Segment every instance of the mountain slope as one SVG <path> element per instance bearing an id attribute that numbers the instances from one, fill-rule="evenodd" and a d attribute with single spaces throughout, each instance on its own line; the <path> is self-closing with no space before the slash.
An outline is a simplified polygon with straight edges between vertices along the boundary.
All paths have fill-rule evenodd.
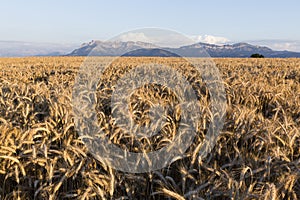
<path id="1" fill-rule="evenodd" d="M 180 57 L 180 56 L 176 54 L 171 51 L 165 50 L 166 49 L 154 48 L 142 48 L 144 49 L 139 49 L 128 52 L 122 55 L 122 56 L 133 57 L 145 56 L 148 57 Z"/>

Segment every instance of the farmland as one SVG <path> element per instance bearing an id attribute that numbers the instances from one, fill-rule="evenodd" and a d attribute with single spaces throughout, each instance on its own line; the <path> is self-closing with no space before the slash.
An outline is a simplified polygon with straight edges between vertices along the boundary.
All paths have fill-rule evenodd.
<path id="1" fill-rule="evenodd" d="M 211 152 L 203 159 L 197 159 L 197 143 L 201 142 L 206 132 L 206 125 L 210 120 L 207 114 L 201 117 L 195 141 L 187 151 L 187 156 L 174 162 L 165 168 L 146 173 L 132 173 L 119 171 L 97 160 L 88 150 L 74 124 L 72 93 L 75 80 L 85 57 L 34 57 L 30 58 L 0 58 L 0 199 L 169 199 L 300 199 L 300 59 L 250 59 L 218 58 L 213 60 L 220 71 L 226 93 L 226 110 L 223 127 Z M 134 152 L 156 150 L 165 146 L 173 139 L 180 121 L 177 116 L 181 113 L 175 111 L 169 116 L 170 123 L 165 124 L 161 138 L 155 137 L 148 141 L 142 139 L 134 142 L 126 137 L 126 133 L 116 133 L 117 128 L 113 122 L 112 112 L 107 103 L 116 79 L 128 70 L 127 62 L 138 63 L 142 60 L 156 61 L 165 64 L 172 63 L 172 67 L 185 74 L 185 76 L 203 98 L 199 99 L 205 108 L 204 113 L 209 113 L 208 94 L 202 87 L 197 87 L 188 67 L 179 64 L 175 58 L 121 58 L 110 71 L 104 72 L 104 80 L 98 92 L 98 118 L 107 135 L 115 144 Z M 146 88 L 140 88 L 133 96 L 132 105 L 140 109 L 149 101 L 163 104 L 176 100 L 173 93 L 158 86 L 152 85 Z M 141 115 L 136 117 L 136 121 L 147 123 L 147 110 L 142 110 Z M 140 98 L 149 100 L 140 102 Z"/>

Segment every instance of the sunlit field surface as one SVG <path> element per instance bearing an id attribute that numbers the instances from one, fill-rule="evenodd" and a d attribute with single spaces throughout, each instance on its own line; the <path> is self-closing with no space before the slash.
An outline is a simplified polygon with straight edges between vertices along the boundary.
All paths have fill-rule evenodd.
<path id="1" fill-rule="evenodd" d="M 207 199 L 300 199 L 300 59 L 213 59 L 223 79 L 226 92 L 227 105 L 224 126 L 213 149 L 204 160 L 197 159 L 197 144 L 201 143 L 209 121 L 209 94 L 201 80 L 191 73 L 188 66 L 181 65 L 177 58 L 123 58 L 107 71 L 99 84 L 97 112 L 100 124 L 110 140 L 122 148 L 135 152 L 156 150 L 172 141 L 180 120 L 180 112 L 176 110 L 168 114 L 168 118 L 161 131 L 161 135 L 150 139 L 131 140 L 116 127 L 108 104 L 117 79 L 142 60 L 155 61 L 171 65 L 184 75 L 198 93 L 200 103 L 205 108 L 197 132 L 198 136 L 186 153 L 187 157 L 177 160 L 165 168 L 147 173 L 136 174 L 118 171 L 94 158 L 86 148 L 74 126 L 74 118 L 72 106 L 72 92 L 75 78 L 85 57 L 36 57 L 34 58 L 0 58 L 0 199 Z M 172 103 L 176 104 L 176 98 L 171 91 L 155 84 L 145 88 L 140 88 L 134 95 L 130 105 L 134 114 L 132 116 L 137 123 L 145 124 L 149 123 L 147 110 L 151 102 L 165 104 Z M 129 59 L 131 64 L 127 66 Z"/>

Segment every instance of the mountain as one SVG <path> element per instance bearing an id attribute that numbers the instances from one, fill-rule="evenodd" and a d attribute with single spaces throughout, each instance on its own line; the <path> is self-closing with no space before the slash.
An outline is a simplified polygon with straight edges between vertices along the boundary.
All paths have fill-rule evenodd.
<path id="1" fill-rule="evenodd" d="M 79 48 L 75 49 L 78 45 L 76 44 L 66 44 L 44 43 L 23 42 L 15 41 L 0 41 L 0 57 L 12 57 L 35 56 L 59 56 L 63 55 L 72 56 L 86 56 L 90 55 L 99 56 L 145 56 L 176 57 L 180 56 L 189 57 L 207 57 L 208 55 L 212 57 L 250 57 L 252 54 L 257 53 L 264 55 L 266 57 L 280 57 L 284 58 L 293 57 L 300 57 L 300 53 L 287 51 L 275 51 L 267 47 L 253 45 L 246 43 L 238 43 L 230 45 L 229 44 L 223 45 L 218 45 L 203 43 L 198 43 L 177 48 L 160 47 L 150 43 L 140 42 L 121 42 L 117 41 L 113 42 L 112 41 L 106 42 L 93 40 L 92 42 L 82 44 Z"/>
<path id="2" fill-rule="evenodd" d="M 83 44 L 80 48 L 76 49 L 66 56 L 89 56 L 87 55 L 96 56 L 145 56 L 178 57 L 178 55 L 186 57 L 207 57 L 208 55 L 212 57 L 250 57 L 252 54 L 257 53 L 264 55 L 265 57 L 269 57 L 273 58 L 280 57 L 284 58 L 293 57 L 300 57 L 300 53 L 296 52 L 284 51 L 275 51 L 267 47 L 253 45 L 246 43 L 238 43 L 234 44 L 218 45 L 203 43 L 198 43 L 190 45 L 177 48 L 159 47 L 150 43 L 140 42 L 123 42 L 117 41 L 113 42 L 91 41 L 91 42 Z"/>
<path id="3" fill-rule="evenodd" d="M 73 50 L 79 44 L 67 44 L 45 43 L 25 42 L 19 41 L 0 41 L 0 57 L 14 57 L 35 56 L 55 56 L 64 55 L 69 52 Z"/>
<path id="4" fill-rule="evenodd" d="M 231 45 L 218 45 L 203 43 L 198 43 L 193 45 L 185 46 L 181 47 L 177 49 L 174 49 L 175 52 L 183 56 L 196 56 L 198 52 L 202 52 L 204 50 L 212 57 L 249 57 L 254 53 L 258 53 L 263 54 L 263 55 L 272 53 L 274 51 L 271 49 L 266 47 L 254 46 L 247 43 L 238 43 Z"/>
<path id="5" fill-rule="evenodd" d="M 296 52 L 284 51 L 275 51 L 267 47 L 248 44 L 249 43 L 238 43 L 230 45 L 229 44 L 225 45 L 218 45 L 203 43 L 199 43 L 191 45 L 182 47 L 181 47 L 177 49 L 172 49 L 174 50 L 173 52 L 178 54 L 182 56 L 190 57 L 196 56 L 200 54 L 203 54 L 203 50 L 204 50 L 212 57 L 250 57 L 252 54 L 257 53 L 264 55 L 266 57 L 274 58 L 279 57 L 285 58 L 290 57 L 300 57 L 300 53 Z"/>
<path id="6" fill-rule="evenodd" d="M 130 41 L 128 42 L 118 42 L 120 41 L 111 42 L 93 41 L 95 40 L 91 41 L 92 42 L 82 44 L 80 48 L 76 49 L 68 55 L 71 56 L 85 56 L 89 55 L 94 56 L 120 56 L 128 52 L 129 52 L 140 49 L 145 49 L 158 48 L 157 46 L 150 43 L 140 42 L 134 42 Z"/>

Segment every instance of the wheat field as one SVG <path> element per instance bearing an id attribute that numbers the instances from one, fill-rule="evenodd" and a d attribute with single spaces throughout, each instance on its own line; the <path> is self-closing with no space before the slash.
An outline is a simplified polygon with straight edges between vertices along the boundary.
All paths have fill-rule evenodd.
<path id="1" fill-rule="evenodd" d="M 174 162 L 165 168 L 146 173 L 128 173 L 117 170 L 97 160 L 88 150 L 74 125 L 74 118 L 72 104 L 72 93 L 74 82 L 84 57 L 34 57 L 30 58 L 0 58 L 0 199 L 183 199 L 300 199 L 300 59 L 247 59 L 223 58 L 213 59 L 222 77 L 226 93 L 226 114 L 223 128 L 212 151 L 202 160 L 197 159 L 197 143 L 201 142 L 206 132 L 209 117 L 205 115 L 201 117 L 195 141 L 187 151 L 187 156 Z M 115 125 L 108 102 L 116 80 L 134 66 L 126 63 L 137 63 L 146 59 L 163 63 L 169 63 L 187 78 L 199 95 L 199 100 L 206 109 L 203 113 L 208 113 L 209 94 L 205 88 L 196 85 L 202 81 L 193 78 L 194 74 L 174 58 L 123 58 L 104 74 L 103 82 L 99 84 L 97 112 L 99 120 L 108 136 L 115 144 L 134 152 L 143 149 L 147 151 L 156 150 L 168 144 L 173 139 L 180 120 L 180 111 L 174 110 L 168 114 L 168 123 L 164 124 L 160 136 L 152 137 L 148 140 L 144 138 L 136 141 L 120 132 Z M 156 85 L 138 89 L 131 102 L 131 110 L 140 111 L 132 116 L 138 123 L 145 124 L 149 123 L 147 108 L 152 103 L 171 104 L 177 101 L 172 91 Z"/>

